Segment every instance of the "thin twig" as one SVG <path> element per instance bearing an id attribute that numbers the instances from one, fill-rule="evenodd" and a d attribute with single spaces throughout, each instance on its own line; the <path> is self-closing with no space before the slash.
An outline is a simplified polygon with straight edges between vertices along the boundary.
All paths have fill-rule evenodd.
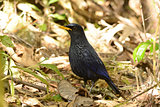
<path id="1" fill-rule="evenodd" d="M 9 78 L 6 79 L 11 80 L 12 80 L 16 83 L 23 84 L 37 89 L 42 90 L 46 92 L 47 92 L 47 89 L 41 86 L 33 84 L 23 81 L 17 80 L 19 79 L 9 77 Z"/>
<path id="2" fill-rule="evenodd" d="M 158 82 L 160 77 L 158 76 L 160 76 L 159 73 L 160 75 L 159 70 L 160 58 L 160 48 L 158 49 L 159 53 L 158 51 L 159 54 L 158 55 L 157 68 L 158 78 Z M 159 35 L 159 48 L 160 46 L 160 33 Z"/>
<path id="3" fill-rule="evenodd" d="M 156 49 L 155 51 L 156 43 L 156 35 L 157 37 L 159 30 L 160 20 L 159 18 L 158 23 L 154 37 L 153 42 L 153 73 L 155 81 L 158 83 L 158 80 L 156 74 Z"/>
<path id="4" fill-rule="evenodd" d="M 128 101 L 132 100 L 139 96 L 143 94 L 151 89 L 152 89 L 158 85 L 159 84 L 156 84 L 148 88 L 142 92 L 141 92 L 138 94 L 129 99 Z"/>
<path id="5" fill-rule="evenodd" d="M 141 15 L 142 19 L 143 30 L 145 35 L 145 38 L 147 38 L 146 34 L 146 30 L 145 25 L 143 12 L 142 8 L 142 4 L 140 4 Z"/>
<path id="6" fill-rule="evenodd" d="M 152 89 L 158 85 L 158 83 L 156 83 L 156 84 L 148 88 L 142 92 L 141 92 L 138 94 L 132 97 L 124 102 L 121 103 L 115 106 L 116 107 L 118 107 L 124 104 L 127 104 L 129 101 L 134 99 L 143 94 L 151 89 Z M 159 83 L 160 83 L 160 82 L 159 81 Z"/>

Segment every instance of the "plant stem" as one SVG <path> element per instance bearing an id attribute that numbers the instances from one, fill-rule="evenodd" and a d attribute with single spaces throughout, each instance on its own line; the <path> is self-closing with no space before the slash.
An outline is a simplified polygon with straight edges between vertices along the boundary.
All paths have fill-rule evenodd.
<path id="1" fill-rule="evenodd" d="M 157 84 L 158 82 L 158 80 L 156 74 L 156 49 L 155 51 L 156 43 L 156 37 L 158 33 L 159 30 L 160 20 L 159 18 L 158 23 L 154 37 L 153 42 L 153 72 L 154 78 Z"/>

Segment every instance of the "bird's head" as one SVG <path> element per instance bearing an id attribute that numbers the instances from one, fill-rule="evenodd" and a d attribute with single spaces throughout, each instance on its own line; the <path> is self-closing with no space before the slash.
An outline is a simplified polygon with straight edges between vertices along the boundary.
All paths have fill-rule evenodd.
<path id="1" fill-rule="evenodd" d="M 80 35 L 84 34 L 83 28 L 79 25 L 74 23 L 70 23 L 72 24 L 69 24 L 65 26 L 60 26 L 60 28 L 67 30 L 70 35 L 72 36 L 73 35 L 77 35 L 82 34 Z"/>
<path id="2" fill-rule="evenodd" d="M 77 44 L 81 43 L 84 44 L 85 42 L 89 43 L 88 42 L 85 35 L 83 28 L 79 25 L 74 23 L 70 23 L 72 24 L 69 24 L 65 26 L 60 26 L 60 28 L 67 30 L 69 34 L 71 37 L 71 44 L 74 43 L 79 43 Z"/>

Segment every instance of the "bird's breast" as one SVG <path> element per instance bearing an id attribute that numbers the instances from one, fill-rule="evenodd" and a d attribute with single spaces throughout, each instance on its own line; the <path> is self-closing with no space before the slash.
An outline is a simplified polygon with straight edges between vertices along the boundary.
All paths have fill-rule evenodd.
<path id="1" fill-rule="evenodd" d="M 85 45 L 80 45 L 76 44 L 78 45 L 71 45 L 70 48 L 69 52 L 72 53 L 77 54 L 83 51 L 85 47 L 83 46 Z"/>

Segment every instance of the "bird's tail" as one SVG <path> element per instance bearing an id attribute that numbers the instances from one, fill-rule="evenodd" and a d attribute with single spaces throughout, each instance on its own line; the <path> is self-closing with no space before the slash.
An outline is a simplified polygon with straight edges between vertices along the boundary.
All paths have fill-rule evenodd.
<path id="1" fill-rule="evenodd" d="M 117 97 L 118 96 L 121 96 L 121 94 L 119 90 L 110 78 L 109 80 L 107 79 L 105 79 L 105 80 L 115 93 Z"/>

